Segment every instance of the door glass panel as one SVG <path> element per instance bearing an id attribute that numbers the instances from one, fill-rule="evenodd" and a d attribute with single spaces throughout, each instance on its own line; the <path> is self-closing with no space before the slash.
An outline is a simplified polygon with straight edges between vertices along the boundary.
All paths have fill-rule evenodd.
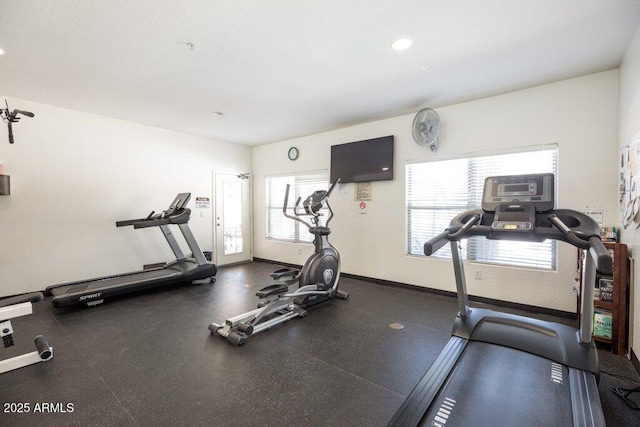
<path id="1" fill-rule="evenodd" d="M 224 201 L 223 205 L 224 245 L 224 254 L 229 255 L 243 252 L 242 217 L 242 183 L 238 181 L 225 181 L 223 185 L 223 193 Z"/>

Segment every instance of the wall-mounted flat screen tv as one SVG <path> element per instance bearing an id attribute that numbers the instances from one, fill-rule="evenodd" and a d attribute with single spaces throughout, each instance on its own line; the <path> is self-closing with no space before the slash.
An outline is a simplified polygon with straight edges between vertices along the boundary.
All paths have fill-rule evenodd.
<path id="1" fill-rule="evenodd" d="M 394 135 L 331 146 L 331 161 L 330 174 L 332 183 L 339 177 L 342 183 L 378 181 L 387 180 L 393 180 L 394 146 Z"/>

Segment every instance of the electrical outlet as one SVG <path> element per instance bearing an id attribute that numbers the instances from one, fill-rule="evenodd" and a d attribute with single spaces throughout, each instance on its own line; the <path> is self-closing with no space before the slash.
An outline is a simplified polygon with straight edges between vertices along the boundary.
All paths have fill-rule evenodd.
<path id="1" fill-rule="evenodd" d="M 481 270 L 477 270 L 476 272 L 475 270 L 475 279 L 478 280 L 482 280 L 482 272 Z"/>

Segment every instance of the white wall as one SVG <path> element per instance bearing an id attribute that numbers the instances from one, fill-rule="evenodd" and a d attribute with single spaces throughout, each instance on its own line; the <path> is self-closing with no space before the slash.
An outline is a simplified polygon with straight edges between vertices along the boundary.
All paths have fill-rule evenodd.
<path id="1" fill-rule="evenodd" d="M 607 220 L 616 221 L 616 176 L 612 171 L 616 166 L 618 113 L 618 70 L 613 70 L 507 94 L 437 109 L 443 124 L 440 147 L 436 154 L 413 143 L 411 132 L 413 114 L 257 147 L 253 150 L 254 194 L 254 256 L 302 265 L 312 248 L 308 246 L 265 240 L 264 176 L 329 169 L 331 145 L 393 134 L 396 142 L 394 181 L 373 183 L 373 202 L 369 203 L 366 215 L 361 215 L 353 194 L 355 184 L 344 184 L 332 197 L 331 203 L 336 213 L 332 226 L 332 241 L 341 254 L 343 272 L 452 291 L 456 289 L 450 261 L 406 256 L 405 167 L 407 160 L 437 158 L 491 150 L 555 143 L 559 146 L 558 206 L 571 208 L 604 207 Z M 470 279 L 468 285 L 470 294 L 567 311 L 575 311 L 575 296 L 570 289 L 576 266 L 576 251 L 571 247 L 561 243 L 558 272 L 546 272 L 472 264 L 466 266 L 468 274 L 480 269 L 484 277 L 481 281 Z M 289 146 L 298 146 L 301 157 L 293 163 L 286 158 Z"/>
<path id="2" fill-rule="evenodd" d="M 640 27 L 638 27 L 634 37 L 628 47 L 620 68 L 620 80 L 619 135 L 618 142 L 620 147 L 628 143 L 634 136 L 640 132 Z M 632 296 L 631 307 L 635 308 L 630 315 L 630 324 L 632 328 L 632 348 L 636 357 L 640 357 L 640 294 L 637 290 L 640 282 L 640 273 L 637 263 L 633 280 L 634 288 L 631 292 Z M 627 244 L 631 251 L 631 255 L 636 259 L 640 253 L 640 233 L 633 226 L 626 231 L 619 225 L 621 232 L 621 241 Z"/>
<path id="3" fill-rule="evenodd" d="M 212 140 L 17 99 L 8 98 L 9 107 L 34 112 L 35 118 L 24 118 L 14 126 L 15 145 L 9 145 L 5 127 L 0 125 L 0 161 L 6 174 L 11 176 L 11 196 L 0 196 L 0 297 L 40 289 L 51 284 L 137 270 L 144 264 L 171 260 L 173 255 L 159 230 L 155 228 L 134 231 L 132 227 L 115 228 L 116 220 L 144 217 L 152 210 L 158 212 L 166 208 L 178 192 L 192 192 L 192 219 L 190 224 L 203 250 L 212 250 L 212 209 L 195 209 L 194 197 L 202 196 L 212 198 L 212 170 L 247 172 L 251 170 L 251 148 Z"/>

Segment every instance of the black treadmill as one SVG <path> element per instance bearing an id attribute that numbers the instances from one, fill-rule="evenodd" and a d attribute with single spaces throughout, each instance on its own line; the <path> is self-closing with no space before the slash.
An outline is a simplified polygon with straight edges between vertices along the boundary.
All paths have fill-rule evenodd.
<path id="1" fill-rule="evenodd" d="M 116 222 L 116 227 L 132 226 L 136 229 L 152 227 L 159 227 L 176 257 L 176 261 L 157 268 L 81 281 L 59 284 L 47 287 L 46 293 L 53 296 L 52 302 L 54 307 L 58 308 L 78 304 L 85 304 L 89 306 L 100 304 L 106 298 L 165 285 L 189 283 L 212 283 L 217 272 L 217 267 L 206 259 L 188 225 L 191 211 L 185 207 L 190 198 L 190 193 L 179 193 L 168 209 L 158 214 L 151 213 L 145 218 L 120 221 Z M 170 225 L 177 225 L 192 253 L 190 257 L 184 255 L 171 230 Z"/>
<path id="2" fill-rule="evenodd" d="M 449 342 L 389 422 L 393 426 L 425 425 L 439 427 L 447 426 L 494 425 L 540 426 L 545 425 L 605 426 L 597 386 L 599 371 L 597 349 L 592 338 L 593 296 L 596 268 L 607 275 L 612 270 L 612 258 L 600 240 L 599 227 L 593 219 L 577 211 L 554 208 L 554 174 L 533 174 L 486 178 L 481 209 L 468 211 L 455 216 L 447 230 L 423 245 L 428 257 L 450 241 L 458 298 L 459 310 Z M 580 329 L 545 321 L 469 306 L 459 241 L 474 236 L 497 239 L 540 242 L 549 239 L 567 242 L 588 252 L 584 259 Z"/>

